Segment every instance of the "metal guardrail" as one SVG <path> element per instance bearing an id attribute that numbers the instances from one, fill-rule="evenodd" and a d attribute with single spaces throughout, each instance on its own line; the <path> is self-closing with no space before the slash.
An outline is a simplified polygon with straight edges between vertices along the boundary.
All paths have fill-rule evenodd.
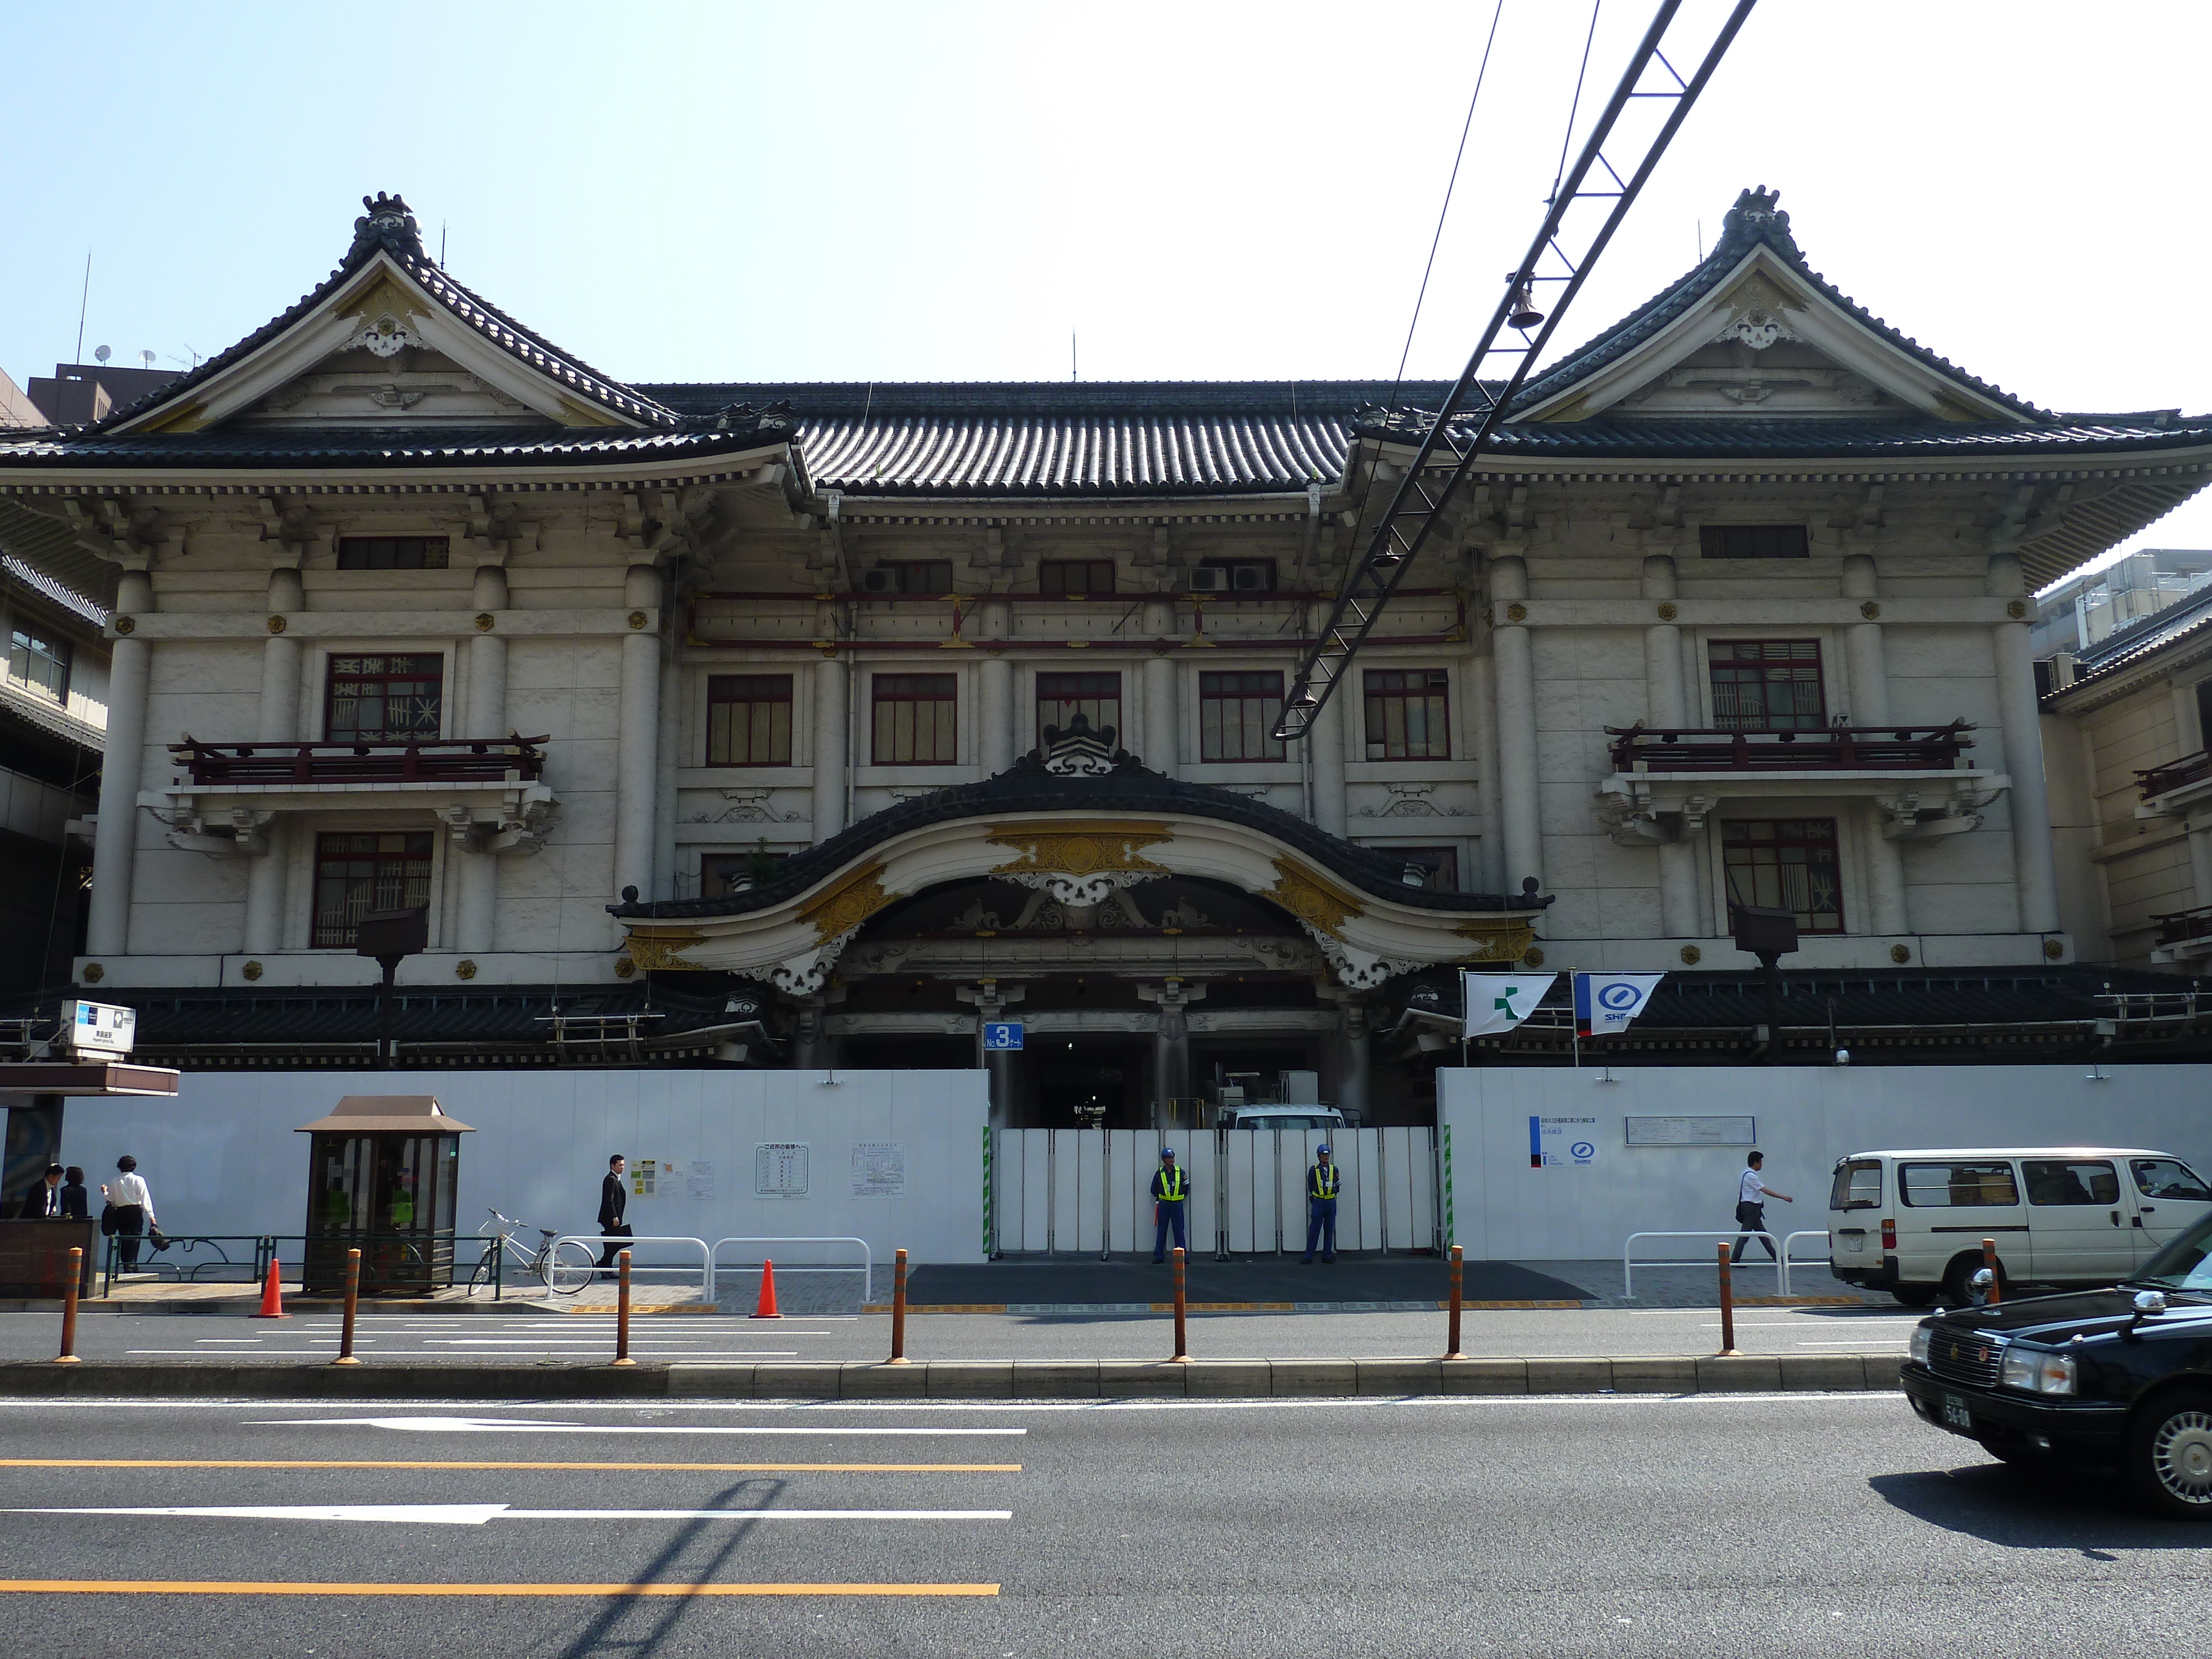
<path id="1" fill-rule="evenodd" d="M 533 783 L 543 776 L 544 737 L 490 739 L 207 743 L 186 738 L 168 748 L 198 787 L 293 783 L 303 785 L 431 781 L 495 783 L 510 779 Z"/>
<path id="2" fill-rule="evenodd" d="M 1726 728 L 1607 727 L 1612 763 L 1616 772 L 1732 772 L 1771 770 L 1954 770 L 1964 763 L 1962 751 L 1974 744 L 1962 734 L 1975 728 L 1960 720 L 1946 726 L 1863 728 L 1844 726 L 1776 731 Z"/>
<path id="3" fill-rule="evenodd" d="M 158 1246 L 152 1232 L 131 1235 L 118 1232 L 106 1236 L 100 1295 L 111 1295 L 117 1279 L 127 1272 L 145 1273 L 182 1284 L 234 1281 L 258 1285 L 265 1277 L 271 1261 L 290 1261 L 306 1279 L 312 1263 L 328 1267 L 326 1254 L 357 1248 L 363 1251 L 362 1286 L 368 1290 L 417 1285 L 442 1273 L 449 1282 L 456 1265 L 454 1237 L 444 1233 L 285 1235 L 201 1235 L 163 1233 Z M 133 1261 L 125 1262 L 126 1246 L 134 1244 Z"/>
<path id="4" fill-rule="evenodd" d="M 687 1247 L 699 1252 L 698 1278 L 703 1291 L 711 1280 L 713 1251 L 702 1238 L 677 1236 L 611 1236 L 597 1233 L 560 1235 L 550 1243 L 548 1261 L 554 1261 L 563 1246 L 574 1243 L 604 1255 L 610 1245 L 617 1251 L 647 1245 L 672 1245 Z M 631 1270 L 633 1276 L 644 1273 L 690 1273 L 695 1271 L 688 1262 L 675 1264 L 641 1263 L 633 1253 Z M 603 1270 L 611 1277 L 616 1270 L 611 1267 Z M 593 1256 L 594 1272 L 599 1271 Z"/>
<path id="5" fill-rule="evenodd" d="M 1771 1262 L 1776 1273 L 1778 1295 L 1790 1295 L 1789 1279 L 1792 1247 L 1797 1240 L 1808 1237 L 1829 1238 L 1828 1229 L 1798 1230 L 1778 1238 L 1769 1231 L 1731 1228 L 1717 1230 L 1644 1231 L 1630 1234 L 1624 1246 L 1624 1299 L 1633 1297 L 1632 1274 L 1633 1267 L 1716 1267 L 1714 1256 L 1689 1260 L 1633 1260 L 1635 1243 L 1641 1238 L 1697 1237 L 1730 1243 L 1736 1238 L 1763 1239 L 1776 1253 Z M 1734 1265 L 1748 1266 L 1747 1257 Z"/>
<path id="6" fill-rule="evenodd" d="M 863 1257 L 861 1262 L 821 1265 L 795 1264 L 777 1268 L 779 1273 L 859 1273 L 863 1275 L 862 1298 L 865 1303 L 872 1288 L 872 1248 L 863 1239 L 856 1237 L 732 1237 L 717 1240 L 709 1251 L 708 1273 L 703 1287 L 708 1301 L 719 1302 L 717 1282 L 722 1249 L 728 1245 L 768 1245 L 781 1249 L 783 1246 L 830 1244 L 858 1246 Z"/>

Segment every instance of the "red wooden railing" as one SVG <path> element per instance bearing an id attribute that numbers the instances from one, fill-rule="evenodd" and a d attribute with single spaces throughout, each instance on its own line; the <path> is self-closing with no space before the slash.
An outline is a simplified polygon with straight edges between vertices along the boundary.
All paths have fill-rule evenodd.
<path id="1" fill-rule="evenodd" d="M 2155 945 L 2161 946 L 2179 945 L 2212 937 L 2212 904 L 2178 912 L 2153 915 L 2149 919 L 2160 926 Z"/>
<path id="2" fill-rule="evenodd" d="M 501 782 L 513 775 L 520 781 L 537 781 L 542 775 L 545 738 L 411 742 L 208 744 L 186 735 L 184 742 L 168 746 L 198 786 L 255 784 L 327 784 L 384 782 Z"/>
<path id="3" fill-rule="evenodd" d="M 1910 770 L 1956 770 L 1972 740 L 1962 735 L 1973 727 L 1959 720 L 1945 726 L 1856 728 L 1842 725 L 1802 731 L 1734 731 L 1709 728 L 1608 727 L 1613 765 L 1617 771 L 1685 772 Z"/>
<path id="4" fill-rule="evenodd" d="M 2205 750 L 2155 768 L 2136 770 L 2141 798 L 2150 799 L 2186 785 L 2212 778 L 2212 750 Z"/>

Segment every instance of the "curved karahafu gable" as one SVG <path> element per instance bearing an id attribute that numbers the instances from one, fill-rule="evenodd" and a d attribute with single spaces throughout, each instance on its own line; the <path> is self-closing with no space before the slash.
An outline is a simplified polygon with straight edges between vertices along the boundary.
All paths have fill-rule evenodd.
<path id="1" fill-rule="evenodd" d="M 1080 715 L 1066 731 L 1048 727 L 1046 745 L 989 780 L 942 790 L 877 814 L 785 864 L 772 880 L 720 899 L 626 903 L 610 908 L 626 929 L 630 957 L 641 968 L 735 971 L 799 994 L 818 989 L 860 926 L 894 902 L 949 883 L 988 877 L 1045 890 L 1066 906 L 1095 906 L 1115 890 L 1176 875 L 1228 884 L 1268 901 L 1297 921 L 1346 986 L 1368 989 L 1413 968 L 1456 962 L 1515 962 L 1527 951 L 1547 898 L 1434 892 L 1419 884 L 1419 867 L 1319 830 L 1307 822 L 1231 792 L 1167 778 L 1114 745 L 1112 728 L 1094 733 Z"/>

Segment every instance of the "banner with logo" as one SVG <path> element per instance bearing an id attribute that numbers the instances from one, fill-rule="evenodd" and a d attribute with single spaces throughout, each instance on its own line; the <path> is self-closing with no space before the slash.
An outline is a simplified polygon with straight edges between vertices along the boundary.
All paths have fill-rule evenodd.
<path id="1" fill-rule="evenodd" d="M 1578 1036 L 1613 1034 L 1626 1030 L 1645 1006 L 1665 973 L 1632 974 L 1576 972 L 1572 976 L 1572 993 Z"/>
<path id="2" fill-rule="evenodd" d="M 1509 1031 L 1525 1020 L 1542 1000 L 1558 978 L 1557 973 L 1493 974 L 1463 972 L 1463 1036 L 1469 1037 Z"/>

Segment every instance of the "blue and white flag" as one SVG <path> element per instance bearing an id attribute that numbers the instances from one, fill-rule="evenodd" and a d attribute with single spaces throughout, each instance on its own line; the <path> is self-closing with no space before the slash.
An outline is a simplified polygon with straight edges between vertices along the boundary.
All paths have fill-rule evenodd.
<path id="1" fill-rule="evenodd" d="M 1665 976 L 1664 973 L 1634 974 L 1575 972 L 1571 980 L 1577 1036 L 1585 1036 L 1617 1033 L 1625 1030 L 1646 1006 L 1654 989 Z"/>
<path id="2" fill-rule="evenodd" d="M 1526 1019 L 1545 996 L 1559 976 L 1554 973 L 1492 974 L 1462 972 L 1464 1037 L 1508 1032 Z"/>

